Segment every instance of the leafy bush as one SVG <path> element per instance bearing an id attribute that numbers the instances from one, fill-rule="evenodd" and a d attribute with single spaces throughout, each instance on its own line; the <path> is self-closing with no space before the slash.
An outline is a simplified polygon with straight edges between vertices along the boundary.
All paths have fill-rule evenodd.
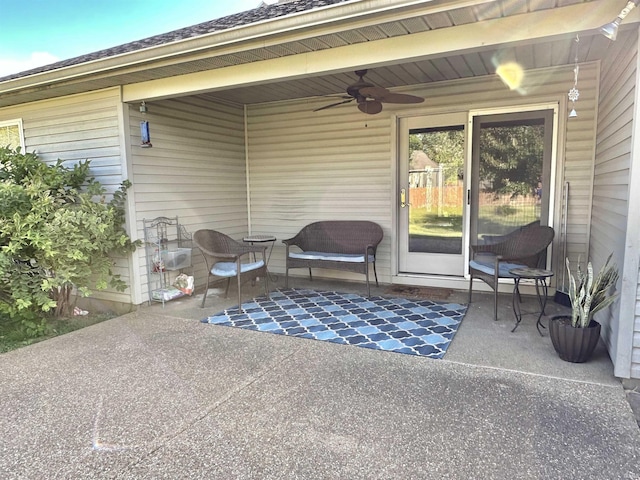
<path id="1" fill-rule="evenodd" d="M 83 296 L 88 296 L 93 289 L 99 290 L 111 287 L 123 292 L 126 286 L 119 276 L 112 273 L 113 261 L 110 254 L 129 252 L 136 248 L 124 230 L 124 202 L 129 182 L 124 182 L 108 202 L 106 198 L 106 189 L 90 175 L 90 161 L 83 161 L 66 168 L 61 160 L 49 165 L 41 161 L 35 153 L 21 153 L 20 149 L 0 148 L 0 317 L 21 318 L 24 327 L 33 328 L 35 333 L 43 328 L 36 320 L 42 317 L 42 312 L 49 312 L 57 316 L 69 316 L 73 308 L 72 295 L 74 291 Z"/>

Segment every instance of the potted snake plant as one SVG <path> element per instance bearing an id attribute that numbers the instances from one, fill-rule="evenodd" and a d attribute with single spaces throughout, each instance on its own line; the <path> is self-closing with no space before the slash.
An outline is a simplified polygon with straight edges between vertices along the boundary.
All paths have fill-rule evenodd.
<path id="1" fill-rule="evenodd" d="M 578 265 L 576 278 L 571 272 L 569 260 L 566 258 L 566 265 L 569 281 L 569 298 L 571 302 L 571 315 L 558 315 L 551 318 L 550 323 L 550 336 L 554 347 L 560 358 L 566 361 L 577 363 L 581 363 L 589 360 L 600 338 L 601 325 L 593 319 L 594 314 L 614 303 L 616 295 L 611 293 L 611 289 L 616 285 L 619 276 L 617 266 L 611 262 L 612 254 L 610 254 L 600 271 L 594 276 L 593 266 L 589 261 L 585 272 Z"/>

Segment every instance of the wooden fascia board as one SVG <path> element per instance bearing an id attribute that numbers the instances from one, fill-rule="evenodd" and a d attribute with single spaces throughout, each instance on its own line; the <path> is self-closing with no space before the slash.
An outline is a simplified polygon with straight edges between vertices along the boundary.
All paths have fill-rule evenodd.
<path id="1" fill-rule="evenodd" d="M 123 101 L 128 102 L 158 99 L 201 93 L 264 83 L 331 73 L 361 67 L 373 67 L 440 57 L 453 53 L 459 54 L 468 51 L 487 49 L 499 45 L 511 45 L 534 42 L 538 40 L 559 38 L 581 32 L 595 31 L 602 25 L 603 19 L 616 14 L 608 0 L 599 0 L 593 2 L 573 5 L 557 9 L 541 11 L 408 35 L 250 63 L 133 84 L 123 86 Z"/>

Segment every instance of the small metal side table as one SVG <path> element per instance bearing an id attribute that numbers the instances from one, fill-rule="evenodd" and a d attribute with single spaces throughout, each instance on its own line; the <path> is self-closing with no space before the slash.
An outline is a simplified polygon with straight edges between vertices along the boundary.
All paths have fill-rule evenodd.
<path id="1" fill-rule="evenodd" d="M 538 315 L 536 327 L 542 337 L 543 334 L 539 327 L 546 328 L 542 323 L 541 319 L 545 312 L 548 294 L 548 279 L 554 275 L 553 271 L 527 267 L 520 267 L 509 270 L 514 277 L 515 283 L 512 301 L 514 314 L 517 322 L 512 330 L 513 333 L 520 323 L 523 315 L 531 314 Z M 520 306 L 520 296 L 519 285 L 521 279 L 530 279 L 535 281 L 536 293 L 540 308 L 540 312 L 532 312 L 522 313 Z"/>
<path id="2" fill-rule="evenodd" d="M 247 242 L 253 245 L 256 243 L 265 243 L 269 242 L 271 243 L 269 251 L 267 257 L 267 270 L 269 277 L 270 281 L 277 282 L 277 276 L 268 271 L 268 265 L 272 252 L 276 239 L 276 237 L 272 235 L 257 235 L 251 235 L 243 237 L 243 242 Z M 254 255 L 254 261 L 255 259 L 255 253 Z"/>

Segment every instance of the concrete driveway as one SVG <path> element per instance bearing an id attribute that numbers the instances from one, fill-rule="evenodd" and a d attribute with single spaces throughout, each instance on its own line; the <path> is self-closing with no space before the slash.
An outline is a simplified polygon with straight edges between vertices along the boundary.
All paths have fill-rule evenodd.
<path id="1" fill-rule="evenodd" d="M 205 324 L 197 321 L 234 302 L 212 298 L 204 310 L 198 308 L 199 298 L 177 301 L 163 309 L 158 305 L 0 356 L 0 401 L 2 406 L 0 452 L 0 479 L 166 478 L 283 479 L 640 479 L 640 431 L 618 380 L 614 378 L 606 352 L 600 352 L 594 361 L 579 366 L 558 360 L 548 338 L 539 336 L 531 320 L 511 335 L 511 320 L 492 321 L 491 302 L 474 302 L 443 361 Z"/>

